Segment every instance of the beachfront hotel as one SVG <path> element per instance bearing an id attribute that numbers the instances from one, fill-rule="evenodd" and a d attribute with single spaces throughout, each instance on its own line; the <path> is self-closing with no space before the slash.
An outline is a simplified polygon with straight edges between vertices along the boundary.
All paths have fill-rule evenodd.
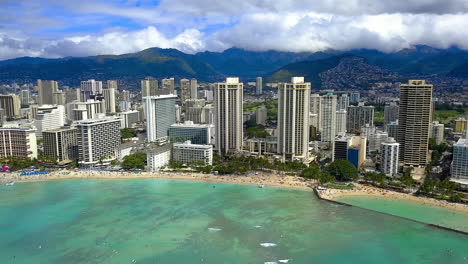
<path id="1" fill-rule="evenodd" d="M 184 123 L 172 124 L 169 129 L 169 135 L 171 142 L 183 142 L 189 140 L 194 144 L 199 144 L 206 145 L 214 143 L 214 125 L 210 124 L 195 124 L 191 121 L 185 121 Z"/>
<path id="2" fill-rule="evenodd" d="M 179 162 L 183 164 L 189 164 L 198 162 L 202 162 L 205 165 L 212 165 L 213 157 L 213 146 L 211 145 L 192 144 L 190 140 L 180 143 L 173 143 L 172 157 L 173 161 Z"/>
<path id="3" fill-rule="evenodd" d="M 14 126 L 10 127 L 0 127 L 0 158 L 15 157 L 28 158 L 32 159 L 38 157 L 37 145 L 36 134 L 35 135 L 36 129 L 33 127 L 25 127 Z"/>
<path id="4" fill-rule="evenodd" d="M 48 130 L 43 132 L 43 141 L 44 155 L 52 158 L 58 162 L 70 162 L 78 159 L 78 153 L 77 128 L 59 128 Z"/>
<path id="5" fill-rule="evenodd" d="M 400 144 L 395 141 L 393 137 L 388 137 L 386 141 L 381 143 L 381 172 L 385 173 L 388 176 L 394 176 L 398 173 L 399 163 L 399 152 Z"/>
<path id="6" fill-rule="evenodd" d="M 304 77 L 292 77 L 290 83 L 279 83 L 278 88 L 278 154 L 282 155 L 284 160 L 307 160 L 309 155 L 308 147 L 309 139 L 309 113 L 310 107 L 309 103 L 310 97 L 311 83 L 307 82 L 304 82 Z"/>
<path id="7" fill-rule="evenodd" d="M 215 123 L 216 143 L 215 145 L 216 149 L 220 155 L 227 155 L 225 154 L 240 152 L 243 146 L 243 83 L 239 82 L 239 78 L 235 77 L 228 77 L 225 82 L 215 83 Z"/>
<path id="8" fill-rule="evenodd" d="M 78 147 L 80 164 L 87 166 L 95 165 L 101 161 L 106 160 L 111 160 L 115 158 L 115 149 L 119 146 L 121 141 L 120 136 L 120 119 L 113 117 L 100 117 L 95 119 L 81 120 L 73 123 L 77 130 Z"/>
<path id="9" fill-rule="evenodd" d="M 325 95 L 320 97 L 320 106 L 319 129 L 321 132 L 321 142 L 326 142 L 330 144 L 332 150 L 336 134 L 336 114 L 337 96 L 332 93 L 328 93 Z"/>

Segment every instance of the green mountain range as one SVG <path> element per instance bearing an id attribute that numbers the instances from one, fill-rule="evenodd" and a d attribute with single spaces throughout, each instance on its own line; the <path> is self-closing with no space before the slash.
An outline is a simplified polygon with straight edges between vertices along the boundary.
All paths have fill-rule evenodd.
<path id="1" fill-rule="evenodd" d="M 28 81 L 33 82 L 37 79 L 47 79 L 58 80 L 61 84 L 77 86 L 81 80 L 92 78 L 102 80 L 117 79 L 131 87 L 137 87 L 140 79 L 150 76 L 157 78 L 173 77 L 178 78 L 196 78 L 202 81 L 218 81 L 228 76 L 238 76 L 244 81 L 251 81 L 257 76 L 263 76 L 272 81 L 284 81 L 294 75 L 305 76 L 307 80 L 313 82 L 316 87 L 320 87 L 326 73 L 339 66 L 350 74 L 358 74 L 362 70 L 385 74 L 390 76 L 394 73 L 400 75 L 436 75 L 463 78 L 468 78 L 468 52 L 457 48 L 443 49 L 438 49 L 426 46 L 417 46 L 392 53 L 386 53 L 374 50 L 328 51 L 313 53 L 300 53 L 273 51 L 265 51 L 259 52 L 233 48 L 220 52 L 205 52 L 194 54 L 187 54 L 174 49 L 151 48 L 139 52 L 120 55 L 105 55 L 75 58 L 71 57 L 55 59 L 49 59 L 25 57 L 0 61 L 0 84 L 15 81 L 22 83 Z M 352 57 L 356 58 L 357 64 L 348 63 Z"/>

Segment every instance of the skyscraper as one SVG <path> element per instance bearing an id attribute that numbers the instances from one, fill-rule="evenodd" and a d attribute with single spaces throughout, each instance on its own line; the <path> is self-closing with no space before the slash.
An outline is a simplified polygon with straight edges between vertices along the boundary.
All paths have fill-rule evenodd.
<path id="1" fill-rule="evenodd" d="M 117 81 L 113 80 L 108 80 L 107 83 L 107 88 L 103 90 L 103 94 L 105 103 L 106 112 L 109 113 L 115 113 L 116 111 L 116 97 L 117 85 Z"/>
<path id="2" fill-rule="evenodd" d="M 299 159 L 304 160 L 308 159 L 309 127 L 310 94 L 311 84 L 304 82 L 304 77 L 292 77 L 290 83 L 280 83 L 278 86 L 278 153 L 283 155 L 283 159 Z"/>
<path id="3" fill-rule="evenodd" d="M 340 110 L 345 110 L 346 112 L 348 105 L 349 107 L 349 99 L 348 94 L 343 94 L 337 98 L 337 111 Z"/>
<path id="4" fill-rule="evenodd" d="M 440 123 L 437 121 L 433 121 L 431 125 L 431 138 L 433 138 L 435 140 L 436 144 L 441 144 L 444 140 L 444 124 Z"/>
<path id="5" fill-rule="evenodd" d="M 385 173 L 388 176 L 394 176 L 398 173 L 399 161 L 399 150 L 400 144 L 396 142 L 393 138 L 389 137 L 385 142 L 381 143 L 381 172 Z"/>
<path id="6" fill-rule="evenodd" d="M 45 104 L 53 104 L 53 93 L 59 92 L 58 91 L 58 84 L 56 81 L 50 80 L 52 81 L 46 81 L 38 79 L 37 82 L 39 98 L 39 102 L 38 102 L 40 105 Z"/>
<path id="7" fill-rule="evenodd" d="M 21 90 L 20 95 L 20 100 L 22 105 L 29 105 L 31 101 L 31 97 L 30 90 L 28 89 L 23 89 L 25 90 Z"/>
<path id="8" fill-rule="evenodd" d="M 312 122 L 310 125 L 314 126 L 316 129 L 317 130 L 321 130 L 320 116 L 321 106 L 321 96 L 318 94 L 312 94 L 310 97 L 310 114 L 312 115 L 312 119 L 316 122 Z"/>
<path id="9" fill-rule="evenodd" d="M 346 123 L 347 111 L 342 109 L 341 109 L 337 111 L 336 112 L 336 132 L 335 130 L 336 135 L 343 134 L 347 133 L 346 132 Z"/>
<path id="10" fill-rule="evenodd" d="M 163 90 L 164 90 L 163 94 L 175 94 L 175 85 L 174 78 L 164 78 L 166 79 L 162 79 L 161 84 Z"/>
<path id="11" fill-rule="evenodd" d="M 143 80 L 141 80 L 141 91 L 142 97 L 151 96 L 155 96 L 157 95 L 158 85 L 158 80 L 151 78 L 147 78 Z M 122 98 L 123 101 L 129 101 L 129 98 Z"/>
<path id="12" fill-rule="evenodd" d="M 347 112 L 346 127 L 348 133 L 350 133 L 359 134 L 360 132 L 361 127 L 366 126 L 364 125 L 368 124 L 373 127 L 374 111 L 374 107 L 372 106 L 365 106 L 361 104 L 357 106 L 350 106 L 347 108 Z"/>
<path id="13" fill-rule="evenodd" d="M 185 101 L 190 98 L 190 80 L 184 78 L 180 80 L 180 96 L 182 104 L 184 104 Z"/>
<path id="14" fill-rule="evenodd" d="M 425 166 L 427 162 L 428 154 L 428 145 L 431 117 L 431 107 L 433 86 L 427 83 L 423 80 L 411 80 L 406 84 L 400 84 L 400 102 L 398 124 L 398 129 L 397 142 L 400 143 L 400 160 L 404 165 Z"/>
<path id="15" fill-rule="evenodd" d="M 228 77 L 225 82 L 217 83 L 215 85 L 215 116 L 216 138 L 216 142 L 215 146 L 220 155 L 241 151 L 243 144 L 243 83 L 239 83 L 239 78 L 235 77 Z"/>
<path id="16" fill-rule="evenodd" d="M 6 117 L 11 118 L 16 118 L 20 116 L 20 112 L 21 102 L 18 96 L 14 94 L 4 94 L 0 95 L 0 106 L 4 111 Z"/>
<path id="17" fill-rule="evenodd" d="M 453 145 L 453 160 L 451 166 L 451 175 L 452 179 L 468 181 L 468 136 L 464 139 L 459 139 L 457 143 Z"/>
<path id="18" fill-rule="evenodd" d="M 113 117 L 103 117 L 101 118 L 77 121 L 73 122 L 77 130 L 77 137 L 79 157 L 80 163 L 84 165 L 94 165 L 100 162 L 115 159 L 115 150 L 120 144 L 120 120 Z"/>
<path id="19" fill-rule="evenodd" d="M 147 142 L 166 142 L 168 137 L 168 131 L 171 125 L 175 123 L 176 119 L 175 105 L 177 96 L 170 94 L 165 95 L 153 96 L 148 96 L 143 98 L 145 104 L 145 108 L 147 129 Z"/>
<path id="20" fill-rule="evenodd" d="M 329 93 L 321 97 L 320 104 L 320 116 L 319 120 L 321 129 L 321 141 L 330 143 L 333 150 L 333 144 L 335 139 L 336 131 L 336 109 L 337 97 L 333 93 Z"/>
<path id="21" fill-rule="evenodd" d="M 256 80 L 256 94 L 258 95 L 262 94 L 263 90 L 263 81 L 262 77 L 257 77 Z"/>
<path id="22" fill-rule="evenodd" d="M 78 160 L 78 151 L 77 130 L 74 128 L 59 128 L 57 129 L 48 130 L 43 132 L 43 140 L 44 154 L 49 157 L 51 157 L 58 162 Z"/>
<path id="23" fill-rule="evenodd" d="M 82 102 L 86 102 L 87 100 L 92 98 L 94 96 L 100 94 L 102 94 L 103 90 L 102 81 L 97 81 L 93 79 L 92 79 L 85 81 L 81 81 L 81 83 L 80 90 L 81 94 L 80 98 Z"/>
<path id="24" fill-rule="evenodd" d="M 56 129 L 61 127 L 65 125 L 65 109 L 63 105 L 43 105 L 38 107 L 34 123 L 36 128 L 36 138 L 41 139 L 42 137 L 42 133 L 47 130 L 52 129 Z"/>
<path id="25" fill-rule="evenodd" d="M 197 99 L 198 97 L 198 84 L 197 79 L 193 78 L 190 81 L 190 98 L 193 99 Z"/>
<path id="26" fill-rule="evenodd" d="M 358 92 L 351 92 L 350 95 L 350 103 L 355 104 L 359 103 L 360 101 L 360 93 Z"/>
<path id="27" fill-rule="evenodd" d="M 391 122 L 398 120 L 399 106 L 394 103 L 387 105 L 385 105 L 384 110 L 384 125 L 385 127 Z"/>
<path id="28" fill-rule="evenodd" d="M 259 107 L 261 108 L 256 109 L 255 116 L 256 114 L 256 116 L 255 120 L 257 124 L 264 125 L 266 125 L 267 117 L 267 108 L 264 106 Z"/>

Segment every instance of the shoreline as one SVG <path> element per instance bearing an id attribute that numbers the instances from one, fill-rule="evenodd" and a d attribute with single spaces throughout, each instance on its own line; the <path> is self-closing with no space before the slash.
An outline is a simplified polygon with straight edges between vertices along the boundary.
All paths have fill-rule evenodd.
<path id="1" fill-rule="evenodd" d="M 143 172 L 139 173 L 125 172 L 99 171 L 79 171 L 61 170 L 42 175 L 35 175 L 21 176 L 17 173 L 0 173 L 0 182 L 6 182 L 10 181 L 21 182 L 48 181 L 59 180 L 83 180 L 87 179 L 106 180 L 145 179 L 153 179 L 209 183 L 245 185 L 265 185 L 265 187 L 275 187 L 291 189 L 309 190 L 318 185 L 316 181 L 296 176 L 283 175 L 278 173 L 266 172 L 258 172 L 258 174 L 249 176 L 233 175 L 223 175 L 207 174 L 192 172 Z M 354 183 L 355 187 L 353 190 L 330 189 L 324 190 L 317 190 L 317 194 L 323 199 L 335 201 L 343 197 L 356 196 L 375 197 L 413 202 L 422 205 L 439 207 L 467 214 L 468 216 L 468 205 L 444 201 L 426 197 L 420 197 L 360 184 Z"/>
<path id="2" fill-rule="evenodd" d="M 20 176 L 16 173 L 4 173 L 0 174 L 0 182 L 6 182 L 10 181 L 21 182 L 50 181 L 57 180 L 88 179 L 104 180 L 133 179 L 155 179 L 209 183 L 233 184 L 244 185 L 260 185 L 262 184 L 266 186 L 292 189 L 311 190 L 312 186 L 316 185 L 315 181 L 310 180 L 295 176 L 290 176 L 267 172 L 260 172 L 256 175 L 249 176 L 231 175 L 219 175 L 190 172 L 185 173 L 167 172 L 143 172 L 139 173 L 100 171 L 64 171 L 66 170 L 43 175 L 36 175 Z"/>
<path id="3" fill-rule="evenodd" d="M 342 202 L 338 200 L 339 198 L 356 196 L 367 197 L 372 197 L 396 200 L 411 202 L 416 203 L 422 205 L 443 208 L 463 213 L 468 215 L 468 205 L 464 204 L 456 203 L 451 203 L 447 201 L 434 199 L 435 198 L 421 197 L 412 195 L 378 188 L 354 183 L 355 187 L 353 190 L 343 190 L 333 189 L 321 190 L 317 190 L 317 194 L 323 199 Z"/>

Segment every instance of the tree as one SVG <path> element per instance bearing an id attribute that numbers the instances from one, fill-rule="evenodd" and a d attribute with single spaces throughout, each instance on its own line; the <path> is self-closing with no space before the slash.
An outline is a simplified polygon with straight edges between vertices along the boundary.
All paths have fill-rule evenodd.
<path id="1" fill-rule="evenodd" d="M 386 178 L 386 175 L 384 173 L 368 172 L 364 174 L 364 179 L 367 179 L 365 180 L 370 181 L 376 183 L 383 184 Z"/>
<path id="2" fill-rule="evenodd" d="M 124 157 L 124 161 L 122 163 L 122 168 L 127 170 L 132 169 L 144 169 L 147 163 L 147 154 L 144 152 L 139 152 L 132 154 Z"/>
<path id="3" fill-rule="evenodd" d="M 407 186 L 412 186 L 414 183 L 414 181 L 412 177 L 411 178 L 411 173 L 413 168 L 409 167 L 409 168 L 405 170 L 403 174 L 400 178 L 400 182 L 401 182 Z"/>
<path id="4" fill-rule="evenodd" d="M 304 169 L 301 173 L 301 177 L 307 178 L 310 179 L 315 179 L 319 180 L 322 176 L 322 172 L 319 166 L 315 164 L 311 164 L 309 167 Z"/>
<path id="5" fill-rule="evenodd" d="M 358 177 L 358 172 L 354 165 L 348 161 L 344 160 L 336 160 L 330 164 L 326 167 L 326 171 L 333 177 L 337 180 L 340 181 L 349 181 L 356 180 Z"/>
<path id="6" fill-rule="evenodd" d="M 121 137 L 124 139 L 136 137 L 137 134 L 135 130 L 129 128 L 125 128 L 121 130 Z"/>
<path id="7" fill-rule="evenodd" d="M 419 191 L 424 192 L 422 193 L 432 194 L 432 193 L 437 185 L 437 181 L 426 178 L 421 186 L 420 185 Z"/>

